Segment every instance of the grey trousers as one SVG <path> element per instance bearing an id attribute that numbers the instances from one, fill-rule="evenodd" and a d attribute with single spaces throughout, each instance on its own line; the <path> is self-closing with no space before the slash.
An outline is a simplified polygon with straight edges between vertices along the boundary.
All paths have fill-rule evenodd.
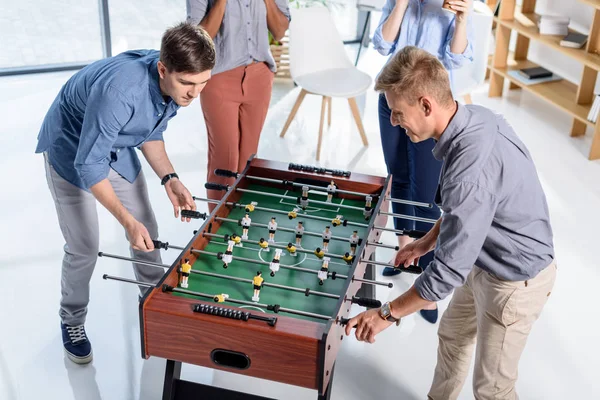
<path id="1" fill-rule="evenodd" d="M 44 153 L 47 182 L 55 204 L 60 227 L 65 241 L 61 280 L 61 298 L 59 314 L 63 323 L 71 326 L 83 324 L 86 317 L 90 291 L 90 282 L 95 266 L 99 249 L 99 225 L 95 198 L 92 194 L 73 185 L 58 175 Z M 126 209 L 140 222 L 146 227 L 152 239 L 158 239 L 158 229 L 155 217 L 149 201 L 146 182 L 142 171 L 132 184 L 111 169 L 108 178 L 116 194 Z M 134 270 L 137 280 L 150 283 L 157 283 L 165 272 L 163 268 L 134 264 Z M 156 262 L 161 262 L 160 249 L 147 253 L 130 249 L 132 257 L 141 260 Z"/>

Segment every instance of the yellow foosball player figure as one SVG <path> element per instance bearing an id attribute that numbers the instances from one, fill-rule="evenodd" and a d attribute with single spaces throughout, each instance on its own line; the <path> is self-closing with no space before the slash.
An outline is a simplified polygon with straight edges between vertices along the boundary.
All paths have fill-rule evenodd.
<path id="1" fill-rule="evenodd" d="M 301 242 L 304 232 L 303 222 L 299 221 L 298 224 L 295 229 L 296 239 L 296 247 L 301 248 Z"/>
<path id="2" fill-rule="evenodd" d="M 255 202 L 251 202 L 251 203 L 246 205 L 245 207 L 245 211 L 248 213 L 253 212 L 255 210 L 255 206 L 259 203 Z"/>
<path id="3" fill-rule="evenodd" d="M 358 231 L 355 230 L 349 239 L 350 247 L 350 253 L 351 255 L 355 255 L 357 246 L 360 239 L 358 235 Z"/>
<path id="4" fill-rule="evenodd" d="M 287 249 L 291 256 L 297 256 L 296 249 L 297 251 L 296 246 L 294 246 L 291 242 L 287 244 Z"/>
<path id="5" fill-rule="evenodd" d="M 326 226 L 325 229 L 322 234 L 323 244 L 323 250 L 326 254 L 328 251 L 328 245 L 330 241 L 332 234 L 331 229 L 330 231 L 330 226 Z"/>
<path id="6" fill-rule="evenodd" d="M 235 245 L 239 247 L 242 247 L 242 242 L 241 244 L 242 239 L 240 236 L 234 233 L 232 235 L 231 233 L 230 239 L 234 241 Z"/>
<path id="7" fill-rule="evenodd" d="M 355 257 L 348 252 L 346 252 L 341 258 L 349 264 L 351 264 L 354 258 Z"/>
<path id="8" fill-rule="evenodd" d="M 335 227 L 342 224 L 342 221 L 343 215 L 337 215 L 332 221 L 332 225 Z"/>
<path id="9" fill-rule="evenodd" d="M 269 223 L 268 222 L 268 227 L 269 237 L 268 242 L 271 243 L 275 243 L 275 238 L 274 240 L 276 229 L 277 231 L 277 224 L 276 219 L 275 217 L 271 217 L 271 219 Z"/>
<path id="10" fill-rule="evenodd" d="M 328 276 L 328 269 L 330 258 L 331 257 L 324 257 L 323 259 L 323 263 L 321 268 L 318 272 L 319 285 L 323 285 L 324 280 L 326 280 Z"/>
<path id="11" fill-rule="evenodd" d="M 314 253 L 319 259 L 323 259 L 325 252 L 319 247 L 315 249 Z"/>
<path id="12" fill-rule="evenodd" d="M 224 293 L 216 295 L 213 298 L 214 302 L 220 303 L 224 302 L 228 299 L 229 295 Z"/>
<path id="13" fill-rule="evenodd" d="M 192 267 L 189 263 L 190 260 L 186 258 L 180 268 L 181 270 L 181 281 L 180 286 L 183 288 L 188 288 L 188 280 Z"/>
<path id="14" fill-rule="evenodd" d="M 253 279 L 254 294 L 252 298 L 252 301 L 257 302 L 259 301 L 259 296 L 262 285 L 264 280 L 261 276 L 262 275 L 261 271 L 257 271 L 256 275 Z"/>
<path id="15" fill-rule="evenodd" d="M 248 238 L 248 230 L 251 224 L 251 218 L 250 218 L 248 213 L 246 213 L 244 217 L 241 219 L 242 233 L 242 239 L 247 240 Z"/>
<path id="16" fill-rule="evenodd" d="M 222 257 L 223 264 L 223 268 L 226 269 L 233 259 L 232 258 L 233 246 L 234 248 L 235 243 L 233 240 L 229 240 L 227 249 L 225 253 Z"/>
<path id="17" fill-rule="evenodd" d="M 327 198 L 326 202 L 331 203 L 332 201 L 333 194 L 336 192 L 337 187 L 334 181 L 332 180 L 330 184 L 327 187 Z"/>
<path id="18" fill-rule="evenodd" d="M 262 250 L 266 251 L 264 252 L 268 252 L 270 251 L 268 242 L 263 238 L 261 238 L 258 243 Z"/>
<path id="19" fill-rule="evenodd" d="M 288 212 L 288 218 L 291 220 L 297 218 L 298 213 L 299 209 L 298 208 L 294 208 L 292 211 Z"/>
<path id="20" fill-rule="evenodd" d="M 274 277 L 276 272 L 278 272 L 280 268 L 280 258 L 282 253 L 282 249 L 276 249 L 275 251 L 275 255 L 270 264 L 271 276 Z"/>
<path id="21" fill-rule="evenodd" d="M 365 220 L 369 220 L 369 219 L 371 216 L 373 211 L 372 204 L 372 196 L 368 195 L 365 198 L 365 207 L 363 213 Z"/>

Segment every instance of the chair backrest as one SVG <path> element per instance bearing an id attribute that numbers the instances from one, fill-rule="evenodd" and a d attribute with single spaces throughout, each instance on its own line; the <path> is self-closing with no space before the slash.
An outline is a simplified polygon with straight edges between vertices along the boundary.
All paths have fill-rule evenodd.
<path id="1" fill-rule="evenodd" d="M 483 3 L 478 1 L 473 3 L 474 9 L 471 17 L 472 21 L 474 34 L 473 53 L 473 62 L 459 69 L 452 71 L 454 95 L 459 96 L 469 93 L 476 87 L 484 83 L 485 78 L 490 46 L 491 31 L 493 19 L 493 14 L 489 7 Z"/>
<path id="2" fill-rule="evenodd" d="M 290 46 L 290 71 L 293 79 L 311 73 L 331 69 L 353 67 L 352 61 L 350 60 L 330 13 L 326 7 L 315 6 L 306 8 L 291 8 L 291 20 L 289 30 Z"/>

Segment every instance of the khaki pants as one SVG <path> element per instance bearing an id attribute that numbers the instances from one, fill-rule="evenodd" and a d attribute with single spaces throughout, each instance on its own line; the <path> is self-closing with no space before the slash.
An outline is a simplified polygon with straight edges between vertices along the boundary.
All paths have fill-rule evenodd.
<path id="1" fill-rule="evenodd" d="M 556 275 L 556 265 L 554 261 L 534 278 L 527 281 L 510 282 L 501 280 L 475 266 L 469 275 L 464 286 L 456 290 L 449 306 L 441 320 L 438 333 L 439 339 L 438 358 L 433 381 L 428 398 L 434 400 L 456 399 L 460 393 L 469 369 L 473 349 L 476 348 L 473 385 L 475 399 L 518 399 L 515 389 L 519 360 L 534 322 L 538 319 L 553 287 Z"/>

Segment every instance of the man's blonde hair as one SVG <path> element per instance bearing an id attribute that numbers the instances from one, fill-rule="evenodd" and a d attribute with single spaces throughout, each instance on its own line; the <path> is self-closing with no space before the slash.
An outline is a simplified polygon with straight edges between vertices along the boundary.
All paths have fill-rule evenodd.
<path id="1" fill-rule="evenodd" d="M 391 91 L 398 95 L 402 96 L 409 105 L 413 105 L 422 97 L 427 95 L 433 97 L 440 105 L 448 105 L 453 104 L 453 100 L 448 73 L 440 61 L 434 56 L 424 50 L 411 46 L 407 46 L 393 56 L 387 63 L 376 80 L 375 90 L 379 92 Z"/>

